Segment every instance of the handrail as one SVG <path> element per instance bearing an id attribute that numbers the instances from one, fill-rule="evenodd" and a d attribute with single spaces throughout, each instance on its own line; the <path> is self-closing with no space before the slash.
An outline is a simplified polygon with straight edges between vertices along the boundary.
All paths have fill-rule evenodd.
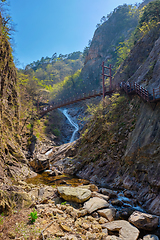
<path id="1" fill-rule="evenodd" d="M 135 82 L 136 83 L 132 83 L 126 82 L 128 83 L 121 82 L 120 84 L 112 86 L 112 89 L 110 89 L 110 86 L 105 87 L 105 92 L 104 94 L 104 90 L 96 91 L 98 90 L 93 90 L 89 93 L 82 93 L 82 95 L 71 98 L 67 101 L 60 101 L 59 103 L 55 104 L 52 106 L 51 106 L 38 113 L 42 116 L 48 112 L 49 112 L 58 108 L 66 106 L 77 102 L 95 97 L 103 95 L 110 95 L 118 90 L 122 89 L 123 90 L 128 94 L 137 94 L 143 99 L 148 102 L 155 102 L 160 101 L 160 86 L 152 90 L 152 94 L 147 90 L 139 84 Z"/>

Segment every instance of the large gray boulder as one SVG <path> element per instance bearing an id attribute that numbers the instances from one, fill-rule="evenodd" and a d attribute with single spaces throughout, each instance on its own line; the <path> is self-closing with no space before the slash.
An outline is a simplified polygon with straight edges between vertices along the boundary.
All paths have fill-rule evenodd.
<path id="1" fill-rule="evenodd" d="M 148 230 L 151 231 L 157 228 L 159 221 L 159 217 L 154 215 L 149 214 L 140 212 L 138 211 L 136 211 L 132 213 L 128 220 L 129 220 L 129 222 L 133 224 L 135 226 L 140 229 Z"/>
<path id="2" fill-rule="evenodd" d="M 57 188 L 58 192 L 63 199 L 69 201 L 80 203 L 82 203 L 88 200 L 91 196 L 91 192 L 90 190 L 77 187 L 66 187 L 60 186 L 58 187 Z"/>
<path id="3" fill-rule="evenodd" d="M 119 231 L 119 238 L 123 239 L 124 240 L 137 240 L 139 235 L 139 230 L 135 227 L 133 226 L 128 222 L 124 220 L 116 220 L 118 221 L 109 222 L 105 224 L 102 225 L 103 228 L 107 228 L 107 230 L 112 231 Z"/>
<path id="4" fill-rule="evenodd" d="M 85 210 L 86 208 L 88 212 L 91 213 L 99 209 L 100 209 L 104 208 L 109 207 L 109 203 L 103 199 L 102 199 L 98 197 L 94 197 L 89 200 L 90 201 L 85 202 L 84 206 Z"/>

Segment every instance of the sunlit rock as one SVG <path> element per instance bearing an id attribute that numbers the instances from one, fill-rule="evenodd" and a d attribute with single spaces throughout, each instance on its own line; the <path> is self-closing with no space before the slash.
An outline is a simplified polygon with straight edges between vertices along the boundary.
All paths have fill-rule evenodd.
<path id="1" fill-rule="evenodd" d="M 92 198 L 84 204 L 84 208 L 88 210 L 89 213 L 91 213 L 99 209 L 101 209 L 109 206 L 109 203 L 103 199 L 101 199 L 97 197 L 94 197 Z"/>
<path id="2" fill-rule="evenodd" d="M 137 228 L 133 226 L 128 222 L 124 220 L 119 220 L 111 222 L 110 222 L 102 225 L 103 228 L 107 228 L 107 230 L 112 231 L 118 231 L 119 233 L 119 238 L 125 240 L 137 240 L 139 235 L 139 230 Z"/>
<path id="3" fill-rule="evenodd" d="M 88 200 L 91 196 L 91 192 L 90 190 L 77 187 L 65 187 L 61 186 L 57 188 L 58 192 L 62 198 L 68 201 L 76 202 L 78 203 L 82 203 Z"/>

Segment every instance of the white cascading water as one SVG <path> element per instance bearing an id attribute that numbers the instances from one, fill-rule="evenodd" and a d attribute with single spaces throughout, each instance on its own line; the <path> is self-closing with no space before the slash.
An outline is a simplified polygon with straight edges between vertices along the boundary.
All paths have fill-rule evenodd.
<path id="1" fill-rule="evenodd" d="M 64 109 L 60 111 L 62 111 L 62 112 L 68 120 L 70 123 L 75 129 L 70 140 L 70 143 L 74 141 L 75 139 L 75 134 L 78 132 L 79 128 L 78 124 L 74 122 L 71 118 L 71 116 L 67 113 L 67 109 Z"/>

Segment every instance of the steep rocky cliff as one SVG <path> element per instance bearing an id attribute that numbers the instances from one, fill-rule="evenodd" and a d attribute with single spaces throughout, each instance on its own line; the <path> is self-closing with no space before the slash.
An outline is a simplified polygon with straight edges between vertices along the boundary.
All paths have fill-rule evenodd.
<path id="1" fill-rule="evenodd" d="M 69 152 L 67 156 L 72 157 L 72 163 L 67 171 L 80 177 L 88 179 L 102 186 L 106 186 L 124 188 L 137 192 L 137 200 L 150 212 L 160 215 L 160 196 L 159 192 L 160 186 L 160 149 L 159 145 L 160 141 L 160 103 L 154 104 L 145 102 L 138 96 L 127 97 L 122 91 L 119 95 L 114 95 L 106 101 L 104 108 L 98 110 L 90 122 L 85 128 L 81 138 L 73 149 Z M 152 95 L 152 89 L 159 86 L 160 82 L 160 29 L 159 26 L 153 29 L 143 38 L 137 42 L 127 58 L 123 63 L 113 78 L 113 83 L 119 83 L 122 81 L 137 82 L 148 90 Z"/>
<path id="2" fill-rule="evenodd" d="M 92 40 L 91 45 L 85 59 L 85 64 L 82 69 L 81 76 L 86 81 L 92 82 L 92 87 L 99 87 L 101 84 L 101 69 L 102 61 L 107 61 L 108 63 L 115 64 L 116 60 L 116 48 L 119 44 L 121 42 L 129 38 L 130 35 L 137 25 L 138 23 L 138 11 L 133 11 L 131 14 L 131 7 L 125 4 L 117 7 L 110 15 L 107 20 L 102 25 L 97 28 L 95 32 Z"/>
<path id="3" fill-rule="evenodd" d="M 100 87 L 101 85 L 102 79 L 101 75 L 102 71 L 102 61 L 105 61 L 105 65 L 112 64 L 112 75 L 114 75 L 116 71 L 115 65 L 116 65 L 118 57 L 117 53 L 117 49 L 123 41 L 127 41 L 137 26 L 139 17 L 141 10 L 144 6 L 150 2 L 155 0 L 146 0 L 138 6 L 128 5 L 127 4 L 121 5 L 116 8 L 107 16 L 107 20 L 97 28 L 94 34 L 89 48 L 85 58 L 85 62 L 81 72 L 81 78 L 87 82 L 85 83 L 91 82 L 92 90 Z M 149 45 L 152 45 L 151 41 L 149 41 Z"/>
<path id="4" fill-rule="evenodd" d="M 1 97 L 0 106 L 0 182 L 4 182 L 7 183 L 18 179 L 28 175 L 29 173 L 25 156 L 22 151 L 21 147 L 21 143 L 19 123 L 19 108 L 20 104 L 18 94 L 16 82 L 17 82 L 16 73 L 16 69 L 13 62 L 12 51 L 10 44 L 7 38 L 7 34 L 2 23 L 2 19 L 0 15 L 0 99 Z"/>

